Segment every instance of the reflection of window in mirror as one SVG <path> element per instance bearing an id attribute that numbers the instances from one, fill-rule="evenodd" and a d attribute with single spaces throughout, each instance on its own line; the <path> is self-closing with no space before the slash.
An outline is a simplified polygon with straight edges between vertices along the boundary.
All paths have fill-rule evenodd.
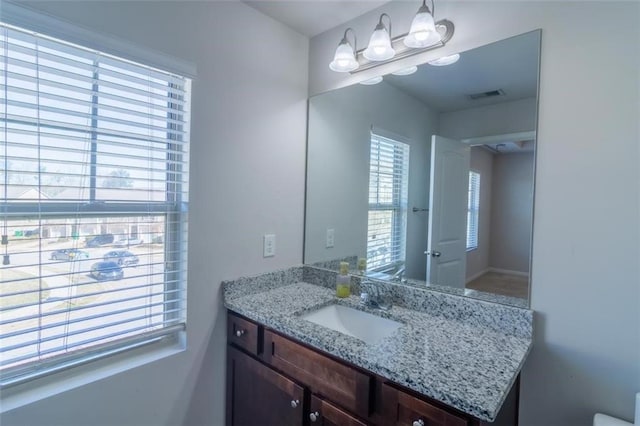
<path id="1" fill-rule="evenodd" d="M 409 154 L 409 145 L 371 133 L 369 188 L 368 228 L 367 239 L 367 269 L 374 271 L 393 273 L 403 269 L 406 256 L 406 238 Z"/>
<path id="2" fill-rule="evenodd" d="M 476 171 L 469 171 L 469 178 L 468 201 L 467 222 L 466 245 L 467 251 L 477 249 L 478 245 L 479 208 L 480 202 L 480 173 Z"/>

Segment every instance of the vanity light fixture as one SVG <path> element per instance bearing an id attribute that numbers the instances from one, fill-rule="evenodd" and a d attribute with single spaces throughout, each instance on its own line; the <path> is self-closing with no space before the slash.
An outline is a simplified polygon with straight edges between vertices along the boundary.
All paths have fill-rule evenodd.
<path id="1" fill-rule="evenodd" d="M 360 82 L 360 84 L 365 85 L 374 85 L 379 83 L 383 81 L 383 77 L 381 76 L 377 76 L 370 79 L 365 80 Z"/>
<path id="2" fill-rule="evenodd" d="M 423 3 L 416 14 L 412 22 L 409 32 L 403 41 L 404 45 L 411 48 L 424 48 L 435 44 L 441 41 L 441 35 L 437 32 L 433 15 L 434 5 L 433 0 L 432 1 L 432 9 L 430 10 L 426 4 L 426 0 L 423 0 Z"/>
<path id="3" fill-rule="evenodd" d="M 391 30 L 391 18 L 385 12 L 380 15 L 379 21 L 372 34 L 367 48 L 363 51 L 363 56 L 370 61 L 385 61 L 394 57 L 396 53 L 391 44 L 391 40 L 390 36 Z M 389 31 L 382 21 L 385 16 L 388 20 L 388 23 Z"/>
<path id="4" fill-rule="evenodd" d="M 452 54 L 454 55 L 445 56 L 428 62 L 429 65 L 436 66 L 445 66 L 453 64 L 457 62 L 460 58 L 460 54 Z"/>
<path id="5" fill-rule="evenodd" d="M 426 0 L 422 0 L 422 4 L 412 21 L 409 32 L 392 38 L 391 33 L 391 19 L 388 14 L 382 13 L 366 48 L 361 50 L 357 50 L 355 33 L 351 28 L 347 29 L 335 52 L 334 59 L 329 65 L 331 70 L 338 72 L 348 72 L 355 73 L 420 53 L 445 46 L 454 34 L 454 24 L 450 21 L 445 19 L 438 21 L 434 21 L 434 0 L 431 0 L 431 10 L 426 4 Z M 347 36 L 350 30 L 353 34 L 353 45 L 348 41 Z"/>
<path id="6" fill-rule="evenodd" d="M 336 50 L 333 61 L 329 65 L 330 69 L 337 72 L 348 72 L 353 71 L 359 67 L 359 63 L 356 59 L 356 51 L 357 41 L 355 33 L 352 28 L 347 28 L 341 41 Z M 347 36 L 350 31 L 353 36 L 353 46 L 349 42 Z"/>

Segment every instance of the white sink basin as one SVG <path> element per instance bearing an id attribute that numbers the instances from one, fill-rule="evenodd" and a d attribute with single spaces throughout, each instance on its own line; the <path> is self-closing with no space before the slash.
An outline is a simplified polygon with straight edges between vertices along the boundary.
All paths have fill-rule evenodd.
<path id="1" fill-rule="evenodd" d="M 374 343 L 394 333 L 402 324 L 398 322 L 367 313 L 356 309 L 334 304 L 324 307 L 301 316 L 302 319 L 306 320 L 361 340 L 369 344 Z"/>

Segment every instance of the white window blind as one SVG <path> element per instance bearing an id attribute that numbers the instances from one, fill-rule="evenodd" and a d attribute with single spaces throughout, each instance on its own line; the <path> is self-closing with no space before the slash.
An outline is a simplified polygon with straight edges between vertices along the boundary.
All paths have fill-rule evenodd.
<path id="1" fill-rule="evenodd" d="M 2 254 L 0 269 L 0 376 L 5 385 L 153 341 L 175 339 L 186 324 L 186 255 L 190 79 L 5 24 L 0 23 L 0 152 L 0 179 Z"/>
<path id="2" fill-rule="evenodd" d="M 467 225 L 466 246 L 467 250 L 477 249 L 478 245 L 479 210 L 480 202 L 480 173 L 473 171 L 469 171 L 468 204 Z"/>
<path id="3" fill-rule="evenodd" d="M 373 270 L 379 270 L 390 265 L 405 262 L 408 185 L 409 151 L 409 145 L 371 133 L 369 189 L 369 202 L 367 248 L 367 268 Z"/>

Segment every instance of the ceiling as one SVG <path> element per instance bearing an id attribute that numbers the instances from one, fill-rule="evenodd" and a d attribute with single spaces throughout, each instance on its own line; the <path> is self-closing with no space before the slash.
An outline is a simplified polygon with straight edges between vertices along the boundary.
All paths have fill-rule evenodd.
<path id="1" fill-rule="evenodd" d="M 363 1 L 331 0 L 320 1 L 316 0 L 308 0 L 264 1 L 256 0 L 254 1 L 245 1 L 246 4 L 259 11 L 286 25 L 304 35 L 312 37 L 331 29 L 355 18 L 388 2 L 375 0 Z"/>
<path id="2" fill-rule="evenodd" d="M 420 66 L 415 74 L 405 76 L 383 76 L 386 82 L 418 99 L 440 112 L 448 112 L 528 98 L 536 96 L 537 92 L 539 45 L 539 32 L 532 32 L 487 45 L 461 53 L 460 61 L 448 66 L 438 67 L 425 64 Z M 474 100 L 469 99 L 468 95 L 501 89 L 505 95 Z"/>
<path id="3" fill-rule="evenodd" d="M 525 35 L 514 37 L 462 53 L 458 63 L 443 67 L 422 65 L 415 74 L 407 76 L 383 76 L 386 82 L 420 100 L 440 112 L 453 111 L 511 101 L 536 96 L 537 86 L 539 37 L 537 33 L 530 33 Z M 312 37 L 333 28 L 385 4 L 390 1 L 308 0 L 254 0 L 244 2 L 251 7 L 290 27 L 300 33 Z M 503 90 L 505 95 L 471 101 L 466 95 L 496 90 Z"/>

